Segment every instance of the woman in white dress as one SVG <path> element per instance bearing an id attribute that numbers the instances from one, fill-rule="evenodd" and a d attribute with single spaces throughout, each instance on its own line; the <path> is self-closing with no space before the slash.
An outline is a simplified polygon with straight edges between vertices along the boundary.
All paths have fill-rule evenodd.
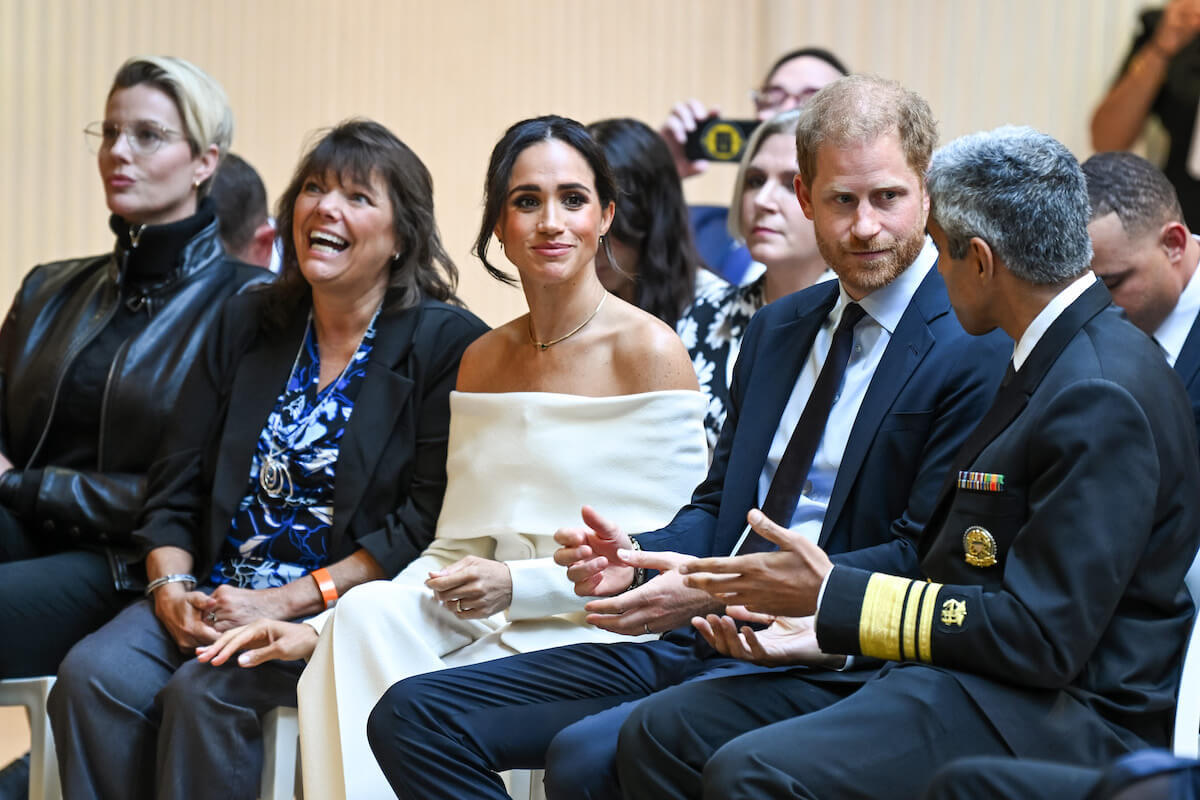
<path id="1" fill-rule="evenodd" d="M 364 584 L 342 598 L 334 609 L 303 624 L 263 621 L 229 633 L 200 656 L 218 665 L 240 650 L 239 663 L 249 667 L 274 658 L 311 658 L 298 687 L 305 795 L 312 798 L 369 798 L 394 796 L 367 747 L 366 720 L 375 703 L 393 683 L 414 674 L 568 643 L 628 639 L 586 624 L 583 606 L 564 570 L 553 563 L 554 530 L 578 520 L 582 500 L 601 498 L 603 512 L 627 530 L 651 530 L 666 523 L 703 477 L 707 461 L 703 423 L 704 401 L 685 348 L 669 326 L 608 292 L 596 276 L 595 257 L 613 217 L 617 190 L 601 150 L 577 122 L 554 116 L 522 121 L 509 129 L 493 151 L 487 177 L 484 217 L 475 250 L 489 272 L 501 281 L 517 282 L 487 260 L 493 234 L 518 272 L 530 311 L 476 340 L 463 356 L 451 405 L 447 490 L 434 542 L 394 580 Z"/>

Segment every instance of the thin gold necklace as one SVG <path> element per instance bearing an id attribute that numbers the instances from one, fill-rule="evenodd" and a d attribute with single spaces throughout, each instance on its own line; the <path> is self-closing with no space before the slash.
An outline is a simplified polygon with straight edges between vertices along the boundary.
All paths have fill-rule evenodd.
<path id="1" fill-rule="evenodd" d="M 541 351 L 545 351 L 550 347 L 567 339 L 574 335 L 584 328 L 598 313 L 603 305 L 608 294 L 608 290 L 604 290 L 601 299 L 591 314 L 578 326 L 566 334 L 562 336 L 547 342 L 542 342 L 536 339 L 532 327 L 532 314 L 530 314 L 528 325 L 528 331 L 529 337 L 533 345 Z"/>

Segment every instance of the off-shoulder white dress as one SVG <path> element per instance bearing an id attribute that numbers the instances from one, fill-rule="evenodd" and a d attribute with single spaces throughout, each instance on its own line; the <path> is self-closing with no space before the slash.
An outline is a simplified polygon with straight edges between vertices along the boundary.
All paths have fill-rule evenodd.
<path id="1" fill-rule="evenodd" d="M 576 595 L 564 569 L 553 562 L 555 529 L 580 523 L 580 506 L 586 503 L 630 533 L 662 527 L 685 504 L 707 469 L 703 395 L 693 391 L 676 390 L 603 398 L 545 393 L 452 393 L 445 497 L 433 543 L 393 580 L 368 582 L 350 590 L 332 610 L 309 621 L 322 635 L 298 686 L 304 792 L 310 798 L 390 798 L 394 796 L 372 755 L 366 739 L 366 718 L 389 686 L 410 675 L 566 644 L 631 640 L 586 624 L 582 608 L 587 599 Z M 461 620 L 438 603 L 424 583 L 429 574 L 471 554 L 509 563 L 514 595 L 509 609 L 484 620 Z"/>

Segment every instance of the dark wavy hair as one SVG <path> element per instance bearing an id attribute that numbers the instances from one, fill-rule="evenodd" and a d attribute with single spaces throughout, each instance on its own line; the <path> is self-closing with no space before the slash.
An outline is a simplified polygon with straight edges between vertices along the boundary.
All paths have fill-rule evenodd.
<path id="1" fill-rule="evenodd" d="M 290 317 L 296 304 L 307 299 L 311 291 L 299 268 L 293 236 L 293 212 L 306 179 L 331 173 L 356 182 L 367 183 L 377 174 L 388 192 L 393 212 L 393 230 L 402 248 L 398 257 L 389 263 L 388 304 L 390 308 L 409 308 L 427 297 L 462 306 L 455 293 L 459 272 L 443 246 L 434 217 L 433 190 L 431 175 L 417 155 L 383 125 L 367 119 L 349 119 L 324 132 L 302 158 L 277 206 L 278 234 L 283 246 L 281 278 L 265 290 L 275 295 L 266 312 L 273 322 L 281 323 Z"/>
<path id="2" fill-rule="evenodd" d="M 572 147 L 582 156 L 592 169 L 597 195 L 602 206 L 616 201 L 617 185 L 602 150 L 583 125 L 572 119 L 554 115 L 548 115 L 517 122 L 508 129 L 493 149 L 489 162 L 484 189 L 484 213 L 473 251 L 493 277 L 509 285 L 516 285 L 517 281 L 513 276 L 493 265 L 487 258 L 487 252 L 494 230 L 502 215 L 513 167 L 522 151 L 542 141 L 559 140 Z"/>
<path id="3" fill-rule="evenodd" d="M 850 74 L 849 68 L 837 56 L 827 49 L 818 47 L 804 47 L 787 52 L 780 57 L 772 64 L 763 81 L 764 86 L 770 82 L 771 77 L 785 64 L 793 60 L 803 57 L 809 57 L 823 61 L 844 76 Z"/>
<path id="4" fill-rule="evenodd" d="M 588 126 L 588 131 L 602 148 L 619 185 L 620 199 L 609 235 L 637 252 L 637 265 L 617 265 L 635 271 L 635 304 L 673 327 L 682 311 L 693 301 L 696 269 L 703 262 L 694 243 L 680 179 L 671 155 L 662 137 L 642 122 L 627 118 L 601 120 Z"/>

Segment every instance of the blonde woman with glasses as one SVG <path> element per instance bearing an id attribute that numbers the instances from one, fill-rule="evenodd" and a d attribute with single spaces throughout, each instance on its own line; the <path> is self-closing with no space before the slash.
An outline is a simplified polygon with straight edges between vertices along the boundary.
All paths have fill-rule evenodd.
<path id="1" fill-rule="evenodd" d="M 73 643 L 102 624 L 145 587 L 135 563 L 141 555 L 129 537 L 141 507 L 147 471 L 179 393 L 184 374 L 214 320 L 221 301 L 249 283 L 269 279 L 269 273 L 231 260 L 221 248 L 213 207 L 206 197 L 214 174 L 231 141 L 233 121 L 224 90 L 208 74 L 184 60 L 167 57 L 132 58 L 119 68 L 104 106 L 104 118 L 84 129 L 95 153 L 115 241 L 110 253 L 40 265 L 26 276 L 0 330 L 0 606 L 0 636 L 21 646 L 0 649 L 0 679 L 53 673 Z"/>

